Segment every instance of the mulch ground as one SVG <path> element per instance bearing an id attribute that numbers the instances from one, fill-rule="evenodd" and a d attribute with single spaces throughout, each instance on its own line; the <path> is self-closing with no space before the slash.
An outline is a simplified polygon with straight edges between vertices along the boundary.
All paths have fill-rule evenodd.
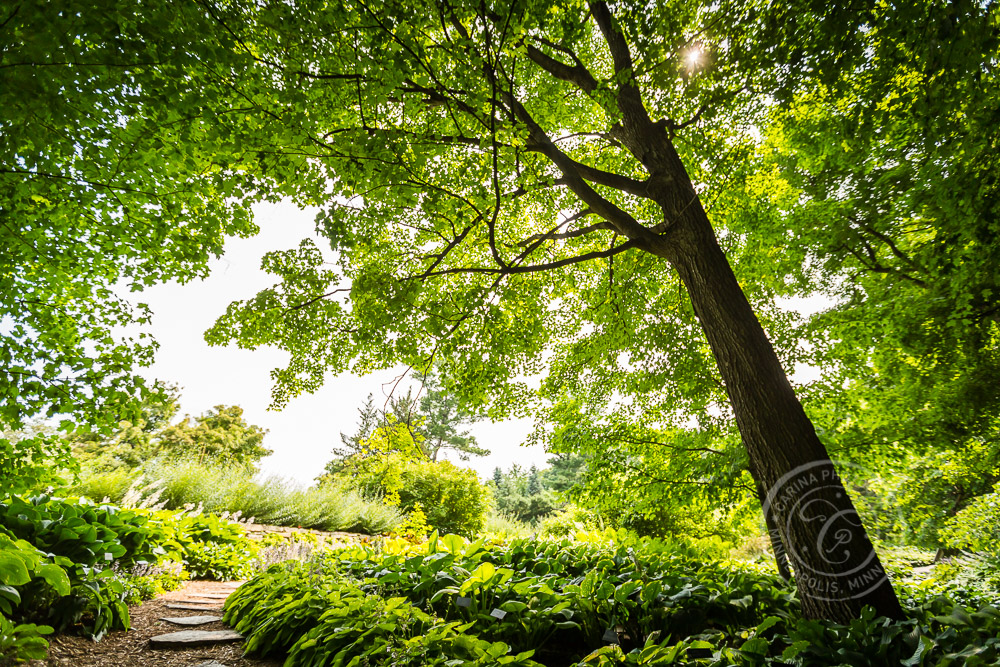
<path id="1" fill-rule="evenodd" d="M 49 637 L 50 647 L 48 659 L 41 661 L 27 663 L 34 667 L 51 666 L 98 667 L 191 667 L 212 659 L 228 667 L 279 667 L 283 661 L 243 656 L 242 643 L 184 649 L 154 649 L 149 647 L 149 639 L 154 636 L 188 629 L 207 630 L 227 629 L 220 621 L 194 627 L 180 626 L 158 620 L 162 617 L 209 615 L 221 616 L 221 600 L 217 600 L 217 608 L 203 611 L 168 609 L 166 604 L 178 601 L 187 601 L 192 596 L 204 593 L 230 593 L 234 587 L 223 582 L 188 582 L 181 588 L 130 608 L 132 627 L 128 632 L 119 631 L 111 632 L 98 643 L 82 637 L 66 636 Z"/>

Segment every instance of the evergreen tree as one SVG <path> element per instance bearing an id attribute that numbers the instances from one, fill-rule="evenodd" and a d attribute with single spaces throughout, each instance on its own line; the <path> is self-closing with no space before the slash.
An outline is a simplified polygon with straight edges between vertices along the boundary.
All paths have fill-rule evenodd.
<path id="1" fill-rule="evenodd" d="M 373 395 L 369 394 L 365 404 L 358 409 L 359 419 L 356 431 L 352 434 L 340 433 L 342 446 L 333 448 L 334 459 L 325 466 L 324 474 L 333 473 L 341 469 L 343 461 L 353 456 L 364 456 L 369 454 L 369 441 L 379 429 L 394 428 L 406 428 L 423 457 L 435 462 L 443 451 L 456 452 L 461 460 L 468 460 L 469 456 L 480 456 L 489 454 L 488 450 L 479 446 L 474 436 L 459 427 L 472 422 L 473 416 L 463 409 L 455 397 L 444 389 L 432 374 L 418 375 L 417 379 L 421 380 L 424 394 L 418 401 L 411 388 L 404 396 L 391 396 L 386 409 L 375 408 Z"/>
<path id="2" fill-rule="evenodd" d="M 535 496 L 542 493 L 542 486 L 539 471 L 533 463 L 529 471 L 526 489 L 527 495 L 531 496 Z"/>

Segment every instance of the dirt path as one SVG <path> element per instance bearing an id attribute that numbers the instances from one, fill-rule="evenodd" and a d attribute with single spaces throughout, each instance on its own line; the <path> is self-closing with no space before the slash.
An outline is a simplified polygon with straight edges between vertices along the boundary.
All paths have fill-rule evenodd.
<path id="1" fill-rule="evenodd" d="M 191 628 L 184 627 L 158 620 L 162 617 L 183 617 L 203 615 L 221 616 L 221 599 L 218 604 L 203 611 L 169 609 L 166 604 L 179 604 L 197 599 L 198 594 L 229 594 L 235 585 L 223 582 L 186 582 L 183 587 L 131 608 L 132 628 L 127 632 L 118 631 L 110 633 L 98 643 L 82 637 L 66 636 L 50 637 L 49 657 L 43 661 L 33 661 L 28 664 L 34 667 L 51 666 L 95 667 L 194 667 L 208 663 L 203 667 L 279 667 L 283 661 L 243 657 L 241 641 L 224 645 L 181 649 L 150 648 L 149 639 L 155 636 L 188 629 L 207 630 L 222 630 L 227 628 L 219 621 Z M 214 602 L 202 598 L 200 602 Z"/>

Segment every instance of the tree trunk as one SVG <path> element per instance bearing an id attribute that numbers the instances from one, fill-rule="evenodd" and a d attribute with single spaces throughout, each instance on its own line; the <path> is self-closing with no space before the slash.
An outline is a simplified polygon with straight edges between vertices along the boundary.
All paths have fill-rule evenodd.
<path id="1" fill-rule="evenodd" d="M 764 512 L 772 516 L 786 548 L 805 616 L 844 622 L 856 617 L 864 605 L 871 605 L 879 615 L 902 618 L 901 606 L 834 466 L 796 396 L 777 357 L 716 240 L 715 234 L 680 162 L 668 141 L 673 173 L 664 178 L 671 196 L 661 200 L 671 229 L 651 251 L 669 260 L 678 272 L 689 293 L 695 311 L 717 361 L 750 462 L 750 471 L 765 491 Z"/>
<path id="2" fill-rule="evenodd" d="M 778 525 L 767 499 L 767 492 L 759 482 L 755 484 L 758 497 L 764 511 L 765 524 L 779 576 L 785 582 L 791 581 L 792 576 L 789 566 L 787 551 L 784 545 Z"/>

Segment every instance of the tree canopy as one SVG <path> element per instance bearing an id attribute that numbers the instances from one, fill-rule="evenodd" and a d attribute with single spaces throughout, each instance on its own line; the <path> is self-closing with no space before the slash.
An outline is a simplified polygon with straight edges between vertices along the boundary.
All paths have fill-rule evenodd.
<path id="1" fill-rule="evenodd" d="M 165 462 L 182 460 L 201 464 L 256 468 L 260 460 L 273 452 L 262 445 L 267 431 L 245 421 L 240 406 L 218 405 L 201 415 L 194 417 L 187 415 L 174 422 L 179 409 L 179 394 L 176 387 L 169 386 L 160 393 L 149 396 L 141 403 L 141 416 L 133 422 L 123 420 L 109 436 L 96 433 L 83 433 L 70 438 L 77 459 L 91 470 L 110 470 L 123 467 L 131 469 L 139 468 L 153 461 Z"/>
<path id="2" fill-rule="evenodd" d="M 241 113 L 235 107 L 220 109 L 218 103 L 228 95 L 226 83 L 199 66 L 224 52 L 233 64 L 240 54 L 203 11 L 179 11 L 170 3 L 126 3 L 100 10 L 90 3 L 6 3 L 0 11 L 0 84 L 4 106 L 0 118 L 0 397 L 0 421 L 15 429 L 33 415 L 78 417 L 84 425 L 110 425 L 137 415 L 136 393 L 146 385 L 135 373 L 136 367 L 150 364 L 156 344 L 144 332 L 132 333 L 125 327 L 149 322 L 149 310 L 128 295 L 164 280 L 187 281 L 207 275 L 207 259 L 221 254 L 224 237 L 256 233 L 249 212 L 249 195 L 269 196 L 254 185 L 267 179 L 247 164 L 234 145 L 236 133 L 223 122 L 227 114 Z M 240 125 L 245 132 L 255 121 L 244 116 Z"/>

